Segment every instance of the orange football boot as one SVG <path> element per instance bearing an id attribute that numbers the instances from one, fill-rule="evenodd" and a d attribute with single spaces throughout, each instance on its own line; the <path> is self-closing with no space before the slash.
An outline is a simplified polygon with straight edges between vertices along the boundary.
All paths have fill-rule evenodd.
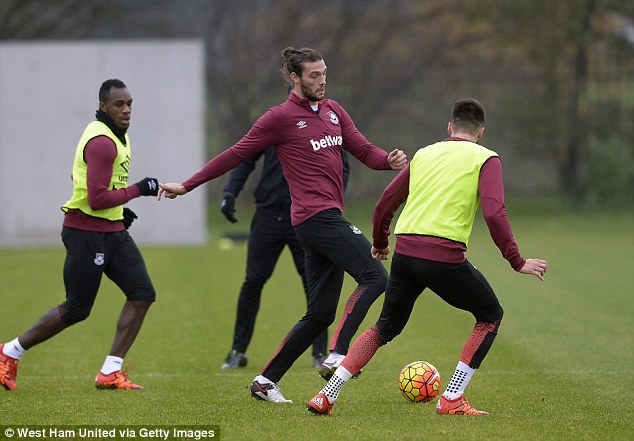
<path id="1" fill-rule="evenodd" d="M 441 396 L 436 405 L 436 414 L 462 415 L 489 415 L 489 413 L 485 411 L 481 411 L 476 409 L 470 405 L 464 395 L 463 395 L 451 401 L 443 396 Z"/>
<path id="2" fill-rule="evenodd" d="M 0 384 L 6 389 L 11 391 L 17 389 L 16 380 L 18 365 L 18 360 L 9 356 L 5 355 L 2 350 L 5 344 L 0 344 Z"/>
<path id="3" fill-rule="evenodd" d="M 320 415 L 332 415 L 332 410 L 333 404 L 330 404 L 325 394 L 319 393 L 314 397 L 310 400 L 307 406 L 307 410 L 315 414 Z"/>
<path id="4" fill-rule="evenodd" d="M 143 389 L 143 387 L 136 384 L 132 383 L 126 374 L 120 370 L 119 370 L 109 374 L 105 374 L 100 371 L 95 380 L 95 384 L 96 388 L 101 389 L 120 389 L 124 390 L 137 389 Z"/>

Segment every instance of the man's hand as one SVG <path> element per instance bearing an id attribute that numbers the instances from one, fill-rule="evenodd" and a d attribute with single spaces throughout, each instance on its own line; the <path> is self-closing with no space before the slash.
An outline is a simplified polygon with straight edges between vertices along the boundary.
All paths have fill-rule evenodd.
<path id="1" fill-rule="evenodd" d="M 394 170 L 400 170 L 404 168 L 407 163 L 407 157 L 402 150 L 395 149 L 388 154 L 388 160 L 390 167 Z"/>
<path id="2" fill-rule="evenodd" d="M 136 214 L 130 209 L 124 206 L 123 211 L 123 219 L 122 221 L 126 230 L 130 227 L 134 220 L 138 218 Z"/>
<path id="3" fill-rule="evenodd" d="M 224 193 L 223 198 L 221 204 L 221 211 L 227 220 L 232 223 L 236 223 L 237 219 L 233 216 L 236 211 L 235 208 L 235 196 L 230 193 Z"/>
<path id="4" fill-rule="evenodd" d="M 371 249 L 371 254 L 374 259 L 377 260 L 387 260 L 390 253 L 390 248 L 389 246 L 385 248 L 381 249 L 377 249 L 373 245 Z"/>
<path id="5" fill-rule="evenodd" d="M 159 184 L 157 178 L 151 178 L 147 177 L 142 180 L 134 184 L 139 188 L 141 196 L 157 196 L 159 189 Z"/>
<path id="6" fill-rule="evenodd" d="M 519 272 L 525 274 L 534 275 L 542 281 L 544 280 L 544 276 L 548 268 L 548 264 L 546 260 L 540 259 L 535 259 L 531 258 L 526 260 L 526 262 Z"/>
<path id="7" fill-rule="evenodd" d="M 177 196 L 186 194 L 188 192 L 182 184 L 174 183 L 166 183 L 164 184 L 159 184 L 159 189 L 157 197 L 157 200 L 160 201 L 162 195 L 164 194 L 166 198 L 175 199 Z"/>

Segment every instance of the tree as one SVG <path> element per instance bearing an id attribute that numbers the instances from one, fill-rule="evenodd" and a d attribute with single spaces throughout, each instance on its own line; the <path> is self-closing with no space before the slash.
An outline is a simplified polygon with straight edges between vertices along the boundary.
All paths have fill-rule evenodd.
<path id="1" fill-rule="evenodd" d="M 360 130 L 378 146 L 403 148 L 410 156 L 420 147 L 443 137 L 451 102 L 468 96 L 480 99 L 488 109 L 486 144 L 501 148 L 505 161 L 507 190 L 524 194 L 562 191 L 577 201 L 613 198 L 618 188 L 634 189 L 634 153 L 630 140 L 634 135 L 634 20 L 634 2 L 623 0 L 431 0 L 419 3 L 408 0 L 324 0 L 317 3 L 301 0 L 59 0 L 5 0 L 0 3 L 0 39 L 200 38 L 205 41 L 209 155 L 215 155 L 238 140 L 268 107 L 280 103 L 286 92 L 280 73 L 279 53 L 285 46 L 314 47 L 322 52 L 329 68 L 328 96 L 337 99 L 350 113 Z M 375 198 L 391 175 L 374 173 L 352 162 L 352 183 L 347 195 L 357 198 Z M 212 198 L 223 182 L 212 183 Z M 540 178 L 536 178 L 534 163 L 539 164 Z"/>
<path id="2" fill-rule="evenodd" d="M 605 16 L 611 12 L 623 13 L 626 3 L 619 1 L 597 0 L 581 0 L 573 2 L 562 0 L 526 0 L 511 2 L 500 0 L 470 2 L 465 11 L 470 18 L 486 25 L 500 43 L 497 47 L 497 56 L 502 58 L 515 56 L 519 52 L 525 64 L 530 70 L 534 69 L 541 93 L 525 95 L 518 99 L 528 102 L 526 114 L 533 116 L 533 123 L 527 121 L 526 126 L 537 149 L 553 158 L 557 164 L 560 188 L 579 204 L 586 199 L 591 186 L 588 180 L 588 170 L 592 168 L 591 144 L 596 138 L 594 131 L 598 128 L 593 122 L 596 96 L 592 92 L 588 74 L 599 64 L 608 61 L 602 54 L 606 51 L 615 51 L 614 29 L 605 25 Z M 628 61 L 615 69 L 632 69 L 631 48 Z M 481 13 L 482 9 L 488 11 L 485 18 Z"/>

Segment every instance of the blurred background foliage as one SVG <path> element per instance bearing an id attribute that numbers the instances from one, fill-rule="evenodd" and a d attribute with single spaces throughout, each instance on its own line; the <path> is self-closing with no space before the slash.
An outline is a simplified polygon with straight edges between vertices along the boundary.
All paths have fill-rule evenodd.
<path id="1" fill-rule="evenodd" d="M 401 148 L 411 157 L 418 148 L 444 137 L 452 101 L 469 96 L 481 100 L 487 109 L 487 127 L 483 144 L 497 151 L 502 157 L 507 195 L 525 198 L 555 197 L 569 208 L 633 209 L 634 196 L 634 2 L 623 0 L 326 0 L 316 1 L 296 0 L 3 0 L 0 4 L 0 40 L 159 39 L 202 39 L 206 47 L 207 138 L 210 157 L 238 141 L 266 109 L 285 98 L 285 87 L 280 75 L 280 52 L 285 46 L 312 47 L 322 52 L 329 69 L 327 96 L 343 104 L 367 138 L 384 149 Z M 353 160 L 348 199 L 375 201 L 393 174 L 372 172 Z M 212 183 L 210 197 L 216 202 L 225 178 Z M 174 98 L 174 112 L 187 105 Z M 168 84 L 156 93 L 170 93 Z"/>

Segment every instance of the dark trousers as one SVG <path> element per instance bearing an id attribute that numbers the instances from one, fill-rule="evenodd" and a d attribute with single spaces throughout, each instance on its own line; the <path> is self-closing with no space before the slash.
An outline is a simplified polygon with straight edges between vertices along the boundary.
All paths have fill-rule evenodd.
<path id="1" fill-rule="evenodd" d="M 232 348 L 240 352 L 246 352 L 253 335 L 263 287 L 272 275 L 277 262 L 285 246 L 289 247 L 298 273 L 301 277 L 305 294 L 308 299 L 308 287 L 307 283 L 304 251 L 288 218 L 284 219 L 269 214 L 261 210 L 256 210 L 251 226 L 248 244 L 246 271 L 246 276 L 240 291 L 238 301 L 233 343 Z M 317 358 L 325 356 L 327 349 L 327 329 L 325 329 L 313 339 L 313 357 Z"/>
<path id="2" fill-rule="evenodd" d="M 143 300 L 154 301 L 156 295 L 142 256 L 134 241 L 127 230 L 106 233 L 80 230 L 63 226 L 61 237 L 66 249 L 66 255 L 63 271 L 63 275 L 66 292 L 66 301 L 60 305 L 62 312 L 61 318 L 66 324 L 71 325 L 87 318 L 93 306 L 104 274 L 119 287 L 130 301 Z"/>
<path id="3" fill-rule="evenodd" d="M 295 361 L 308 347 L 313 339 L 334 321 L 343 283 L 344 272 L 350 274 L 359 285 L 346 305 L 346 309 L 332 340 L 336 340 L 335 350 L 343 354 L 347 353 L 350 341 L 365 317 L 369 308 L 385 289 L 387 281 L 387 272 L 381 263 L 372 259 L 370 251 L 371 245 L 359 230 L 347 221 L 338 209 L 329 209 L 315 215 L 295 228 L 297 236 L 305 251 L 309 298 L 307 312 L 291 330 L 282 342 L 277 352 L 262 371 L 262 375 L 277 383 Z"/>
<path id="4" fill-rule="evenodd" d="M 503 315 L 503 310 L 493 290 L 481 272 L 468 261 L 458 264 L 444 263 L 410 257 L 395 253 L 392 259 L 390 274 L 384 302 L 380 317 L 376 325 L 383 340 L 387 343 L 401 333 L 409 319 L 416 301 L 420 294 L 428 288 L 450 305 L 459 309 L 470 312 L 478 323 L 490 324 L 484 337 L 476 340 L 478 347 L 468 349 L 472 355 L 467 364 L 474 368 L 478 368 L 489 350 L 494 340 Z"/>

